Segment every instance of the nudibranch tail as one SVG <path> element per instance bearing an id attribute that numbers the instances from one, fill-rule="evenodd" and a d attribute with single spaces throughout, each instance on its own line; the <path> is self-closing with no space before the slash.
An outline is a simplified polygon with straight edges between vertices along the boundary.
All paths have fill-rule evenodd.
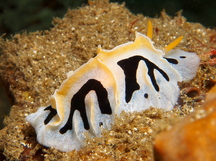
<path id="1" fill-rule="evenodd" d="M 183 38 L 183 36 L 181 36 L 179 37 L 172 42 L 164 48 L 164 52 L 167 53 L 180 43 Z"/>

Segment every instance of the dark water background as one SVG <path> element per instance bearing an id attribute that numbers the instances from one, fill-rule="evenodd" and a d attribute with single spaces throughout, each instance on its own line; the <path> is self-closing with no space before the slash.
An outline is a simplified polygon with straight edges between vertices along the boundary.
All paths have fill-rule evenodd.
<path id="1" fill-rule="evenodd" d="M 87 0 L 0 0 L 0 36 L 5 34 L 4 38 L 10 38 L 10 36 L 23 31 L 33 32 L 37 30 L 43 30 L 48 29 L 52 26 L 51 22 L 52 22 L 53 17 L 58 17 L 62 18 L 69 8 L 73 9 L 74 8 L 83 7 L 81 6 L 87 4 Z M 206 27 L 215 28 L 216 26 L 216 0 L 125 0 L 126 6 L 132 12 L 136 14 L 141 13 L 147 16 L 151 17 L 160 16 L 160 12 L 164 9 L 169 15 L 174 16 L 179 10 L 183 10 L 182 14 L 186 17 L 188 21 L 193 22 L 198 22 L 202 24 Z M 11 105 L 4 90 L 2 84 L 0 87 L 0 130 L 3 126 L 2 121 L 5 116 L 8 115 Z M 123 3 L 124 0 L 110 0 L 113 2 Z"/>
<path id="2" fill-rule="evenodd" d="M 71 9 L 80 7 L 83 5 L 87 4 L 87 0 L 0 0 L 0 35 L 6 32 L 6 36 L 17 33 L 24 30 L 28 31 L 32 31 L 48 29 L 52 26 L 51 23 L 53 17 L 62 17 L 67 12 L 68 8 L 72 8 Z M 125 2 L 127 8 L 131 10 L 134 13 L 141 13 L 147 16 L 153 17 L 160 16 L 160 13 L 164 8 L 168 14 L 174 16 L 177 11 L 183 10 L 183 14 L 189 21 L 194 22 L 198 22 L 202 24 L 207 27 L 211 27 L 212 28 L 216 26 L 216 0 L 109 0 L 112 2 L 116 2 L 121 3 Z"/>

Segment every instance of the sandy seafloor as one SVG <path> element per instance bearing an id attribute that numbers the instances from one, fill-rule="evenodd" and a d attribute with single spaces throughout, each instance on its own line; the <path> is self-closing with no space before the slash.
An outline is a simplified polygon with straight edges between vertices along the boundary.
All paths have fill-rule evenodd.
<path id="1" fill-rule="evenodd" d="M 54 27 L 49 30 L 26 33 L 25 32 L 17 34 L 10 40 L 5 40 L 1 39 L 1 45 L 0 76 L 7 85 L 15 101 L 10 113 L 10 116 L 5 118 L 4 123 L 6 124 L 5 128 L 0 131 L 0 159 L 15 160 L 73 160 L 105 160 L 154 160 L 153 144 L 155 136 L 162 131 L 169 129 L 187 115 L 201 106 L 206 94 L 215 83 L 215 66 L 213 52 L 216 47 L 215 31 L 204 27 L 198 23 L 189 23 L 180 13 L 175 17 L 170 17 L 163 11 L 160 18 L 150 18 L 140 14 L 134 15 L 122 5 L 105 1 L 95 2 L 90 0 L 88 5 L 75 10 L 68 10 L 63 19 L 58 18 L 54 18 L 53 23 Z M 174 109 L 168 112 L 161 109 L 151 108 L 139 113 L 123 113 L 115 119 L 115 123 L 110 131 L 104 131 L 102 137 L 87 139 L 87 146 L 79 151 L 74 151 L 67 153 L 61 152 L 55 149 L 45 147 L 37 143 L 34 129 L 25 121 L 25 117 L 29 114 L 36 111 L 41 105 L 46 105 L 50 97 L 54 92 L 66 78 L 66 73 L 77 68 L 96 55 L 97 46 L 101 45 L 103 49 L 111 49 L 118 45 L 134 40 L 135 30 L 146 35 L 147 27 L 147 21 L 152 20 L 154 31 L 153 38 L 156 48 L 162 49 L 177 37 L 184 36 L 183 40 L 176 48 L 197 53 L 201 59 L 200 65 L 197 74 L 195 78 L 189 82 L 183 82 L 179 83 L 181 93 L 178 101 Z"/>

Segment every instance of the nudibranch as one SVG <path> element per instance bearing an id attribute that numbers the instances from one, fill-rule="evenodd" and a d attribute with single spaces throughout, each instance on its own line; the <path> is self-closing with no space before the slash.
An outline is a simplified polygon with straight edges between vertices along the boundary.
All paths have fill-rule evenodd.
<path id="1" fill-rule="evenodd" d="M 178 38 L 171 43 L 163 50 L 159 50 L 154 47 L 151 40 L 152 36 L 152 23 L 149 21 L 148 26 L 147 36 L 137 32 L 134 42 L 128 42 L 118 46 L 110 50 L 104 50 L 99 46 L 98 51 L 98 55 L 90 60 L 75 71 L 69 72 L 68 77 L 54 93 L 51 97 L 50 104 L 46 107 L 41 107 L 34 113 L 29 115 L 26 119 L 36 130 L 38 143 L 48 147 L 53 147 L 61 151 L 67 152 L 74 150 L 78 150 L 85 145 L 85 135 L 86 131 L 90 136 L 100 136 L 103 128 L 110 129 L 114 121 L 115 115 L 119 114 L 123 111 L 129 112 L 142 111 L 150 107 L 161 108 L 167 110 L 171 110 L 177 101 L 180 91 L 177 82 L 186 81 L 192 79 L 196 74 L 200 60 L 196 53 L 183 51 L 179 49 L 171 50 L 181 41 L 182 37 Z"/>

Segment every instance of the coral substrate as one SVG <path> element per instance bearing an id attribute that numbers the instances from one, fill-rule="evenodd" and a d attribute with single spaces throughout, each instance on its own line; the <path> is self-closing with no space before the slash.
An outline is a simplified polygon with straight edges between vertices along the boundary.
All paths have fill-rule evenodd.
<path id="1" fill-rule="evenodd" d="M 7 125 L 0 132 L 0 159 L 15 160 L 72 160 L 110 160 L 154 160 L 153 141 L 156 135 L 160 132 L 170 128 L 185 116 L 198 108 L 203 102 L 206 93 L 215 83 L 215 67 L 214 50 L 216 47 L 215 39 L 216 31 L 207 29 L 198 23 L 189 23 L 179 12 L 176 17 L 170 17 L 163 11 L 160 18 L 150 18 L 140 14 L 135 15 L 125 8 L 124 4 L 110 3 L 106 0 L 101 1 L 89 1 L 89 5 L 73 10 L 68 10 L 63 19 L 57 18 L 53 20 L 54 27 L 49 30 L 30 33 L 20 33 L 15 35 L 9 40 L 1 39 L 0 77 L 8 85 L 9 90 L 15 101 L 9 116 L 3 122 Z M 77 68 L 96 55 L 97 46 L 101 45 L 103 49 L 111 49 L 118 45 L 134 40 L 135 30 L 146 35 L 147 27 L 147 22 L 151 20 L 154 28 L 153 39 L 156 47 L 162 49 L 173 40 L 180 36 L 184 36 L 183 41 L 176 47 L 186 51 L 196 52 L 201 57 L 201 63 L 197 75 L 192 81 L 180 83 L 181 93 L 179 100 L 174 110 L 166 112 L 161 109 L 151 108 L 139 113 L 123 113 L 117 117 L 115 123 L 110 131 L 103 131 L 103 137 L 87 139 L 87 146 L 79 151 L 73 151 L 68 153 L 64 153 L 52 148 L 45 147 L 37 143 L 35 131 L 25 119 L 27 115 L 37 110 L 37 108 L 48 103 L 50 97 L 54 92 L 66 78 L 66 73 Z"/>

